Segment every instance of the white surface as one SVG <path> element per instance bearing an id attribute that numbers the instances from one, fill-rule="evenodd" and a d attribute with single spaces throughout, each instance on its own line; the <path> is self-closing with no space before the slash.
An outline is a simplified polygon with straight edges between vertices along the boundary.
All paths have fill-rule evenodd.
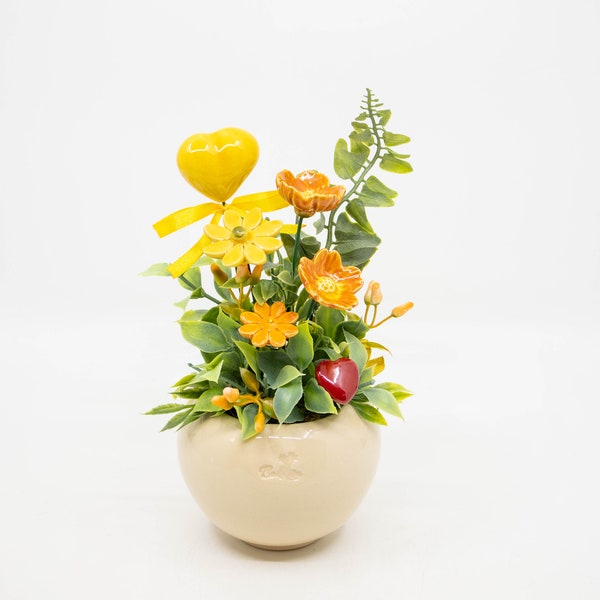
<path id="1" fill-rule="evenodd" d="M 0 411 L 0 598 L 11 600 L 49 598 L 269 597 L 286 588 L 287 598 L 334 598 L 588 599 L 599 597 L 598 441 L 599 395 L 596 382 L 600 350 L 600 227 L 597 141 L 600 137 L 598 76 L 600 7 L 593 1 L 557 2 L 370 2 L 304 2 L 302 6 L 270 1 L 222 3 L 46 2 L 3 2 L 0 7 Z M 394 423 L 384 431 L 383 460 L 369 496 L 343 530 L 306 549 L 279 555 L 249 548 L 213 530 L 194 505 L 178 474 L 173 435 L 156 433 L 163 421 L 138 414 L 166 398 L 165 391 L 196 355 L 179 337 L 171 302 L 183 296 L 169 281 L 135 278 L 149 263 L 172 259 L 193 243 L 195 229 L 158 241 L 150 227 L 156 219 L 200 199 L 176 172 L 174 157 L 179 143 L 190 133 L 234 125 L 253 131 L 262 146 L 261 160 L 241 192 L 268 190 L 278 169 L 316 168 L 329 173 L 335 139 L 346 134 L 366 85 L 394 111 L 390 127 L 412 136 L 414 174 L 389 181 L 401 191 L 397 207 L 373 217 L 384 244 L 365 277 L 380 279 L 389 306 L 411 299 L 417 307 L 378 338 L 395 350 L 387 375 L 417 392 L 404 406 L 407 423 Z"/>

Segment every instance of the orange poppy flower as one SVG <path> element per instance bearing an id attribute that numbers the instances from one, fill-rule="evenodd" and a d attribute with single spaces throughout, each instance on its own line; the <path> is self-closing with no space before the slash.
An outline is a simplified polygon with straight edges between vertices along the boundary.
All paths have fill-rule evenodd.
<path id="1" fill-rule="evenodd" d="M 338 207 L 346 192 L 344 186 L 330 186 L 329 180 L 325 175 L 313 170 L 307 170 L 300 173 L 295 177 L 289 170 L 283 170 L 276 175 L 276 187 L 281 196 L 294 207 L 296 214 L 301 217 L 311 217 L 316 212 L 330 211 Z"/>
<path id="2" fill-rule="evenodd" d="M 336 251 L 331 251 L 321 248 L 311 260 L 305 257 L 301 258 L 298 267 L 298 272 L 304 286 L 309 295 L 321 305 L 327 307 L 345 310 L 349 310 L 358 304 L 358 300 L 355 294 L 363 285 L 360 269 L 354 266 L 342 266 L 340 254 Z"/>
<path id="3" fill-rule="evenodd" d="M 286 343 L 288 338 L 295 336 L 298 332 L 298 328 L 294 324 L 298 318 L 298 314 L 294 312 L 286 312 L 285 305 L 281 302 L 276 302 L 271 305 L 255 303 L 254 312 L 246 311 L 241 313 L 240 319 L 243 324 L 239 329 L 239 333 L 244 337 L 250 339 L 252 344 L 256 347 L 263 347 L 267 345 L 277 348 L 283 347 Z"/>

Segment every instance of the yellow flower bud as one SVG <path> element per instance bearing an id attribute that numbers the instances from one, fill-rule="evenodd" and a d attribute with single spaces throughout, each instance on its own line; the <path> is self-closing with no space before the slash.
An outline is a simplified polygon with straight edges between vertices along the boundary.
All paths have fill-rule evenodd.
<path id="1" fill-rule="evenodd" d="M 366 305 L 372 305 L 377 306 L 382 302 L 383 298 L 380 285 L 377 281 L 371 281 L 368 286 L 364 297 L 364 301 Z"/>
<path id="2" fill-rule="evenodd" d="M 210 265 L 211 271 L 215 280 L 218 285 L 223 285 L 228 279 L 227 274 L 215 263 Z"/>
<path id="3" fill-rule="evenodd" d="M 395 318 L 401 317 L 402 316 L 411 309 L 412 309 L 414 305 L 411 301 L 406 303 L 398 306 L 393 309 L 391 314 Z"/>
<path id="4" fill-rule="evenodd" d="M 255 417 L 254 420 L 254 426 L 257 433 L 261 433 L 263 431 L 265 424 L 265 417 L 263 412 L 258 412 Z"/>
<path id="5" fill-rule="evenodd" d="M 258 393 L 260 389 L 259 383 L 254 373 L 248 369 L 240 367 L 240 372 L 242 379 L 247 388 L 254 393 Z"/>

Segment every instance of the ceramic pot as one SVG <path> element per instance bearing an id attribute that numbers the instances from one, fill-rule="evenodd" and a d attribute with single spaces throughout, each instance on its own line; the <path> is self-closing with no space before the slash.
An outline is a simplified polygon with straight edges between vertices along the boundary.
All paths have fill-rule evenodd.
<path id="1" fill-rule="evenodd" d="M 302 547 L 334 531 L 344 524 L 363 499 L 375 474 L 379 456 L 380 438 L 379 427 L 361 419 L 350 405 L 345 405 L 338 414 L 310 422 L 283 425 L 267 424 L 261 434 L 243 442 L 239 421 L 231 416 L 205 417 L 184 427 L 178 434 L 179 461 L 184 479 L 194 498 L 209 519 L 224 532 L 257 547 L 282 550 Z"/>

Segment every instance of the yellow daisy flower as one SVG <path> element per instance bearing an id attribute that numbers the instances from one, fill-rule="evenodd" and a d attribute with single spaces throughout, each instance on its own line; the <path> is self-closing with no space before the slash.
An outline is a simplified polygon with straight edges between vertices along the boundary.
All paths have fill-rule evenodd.
<path id="1" fill-rule="evenodd" d="M 295 336 L 298 332 L 298 328 L 294 324 L 298 318 L 298 314 L 294 312 L 286 312 L 285 305 L 281 302 L 275 302 L 271 305 L 255 303 L 253 312 L 247 311 L 241 313 L 240 319 L 243 324 L 239 329 L 239 333 L 244 337 L 250 339 L 253 345 L 260 348 L 269 345 L 276 348 L 282 348 L 286 343 L 288 338 Z"/>
<path id="2" fill-rule="evenodd" d="M 268 253 L 272 253 L 282 247 L 282 241 L 276 238 L 284 224 L 278 220 L 269 221 L 263 220 L 261 208 L 255 207 L 245 214 L 229 209 L 224 212 L 222 226 L 211 223 L 204 228 L 205 235 L 212 241 L 204 249 L 204 254 L 214 258 L 220 258 L 225 266 L 234 267 L 244 264 L 262 265 L 266 262 Z"/>

